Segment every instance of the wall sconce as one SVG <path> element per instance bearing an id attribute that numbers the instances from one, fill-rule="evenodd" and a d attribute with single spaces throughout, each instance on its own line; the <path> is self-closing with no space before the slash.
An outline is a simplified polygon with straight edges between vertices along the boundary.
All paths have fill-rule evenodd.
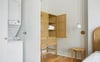
<path id="1" fill-rule="evenodd" d="M 82 29 L 80 33 L 82 34 L 80 35 L 85 35 L 85 31 L 83 30 Z"/>
<path id="2" fill-rule="evenodd" d="M 82 26 L 80 23 L 77 23 L 77 27 L 78 29 L 82 29 Z M 84 32 L 86 31 L 82 30 L 80 32 L 81 35 L 84 35 L 86 33 Z"/>

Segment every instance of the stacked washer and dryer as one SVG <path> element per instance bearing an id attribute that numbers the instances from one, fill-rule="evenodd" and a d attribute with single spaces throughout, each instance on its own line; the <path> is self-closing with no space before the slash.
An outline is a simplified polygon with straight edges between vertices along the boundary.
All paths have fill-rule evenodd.
<path id="1" fill-rule="evenodd" d="M 8 5 L 9 3 L 8 7 L 9 11 L 8 9 L 8 54 L 7 52 L 8 56 L 7 54 L 8 58 L 8 62 L 23 62 L 23 40 L 18 37 L 17 36 L 18 33 L 20 29 L 21 25 L 21 0 L 7 0 L 9 1 Z"/>

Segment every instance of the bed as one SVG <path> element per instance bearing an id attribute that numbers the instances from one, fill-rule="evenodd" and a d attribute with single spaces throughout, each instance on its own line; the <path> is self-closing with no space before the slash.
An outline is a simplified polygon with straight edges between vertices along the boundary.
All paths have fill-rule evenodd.
<path id="1" fill-rule="evenodd" d="M 93 53 L 84 60 L 82 61 L 85 62 L 100 62 L 100 27 L 97 27 L 93 32 L 93 37 L 92 35 L 93 39 L 93 44 L 92 42 L 93 46 Z"/>

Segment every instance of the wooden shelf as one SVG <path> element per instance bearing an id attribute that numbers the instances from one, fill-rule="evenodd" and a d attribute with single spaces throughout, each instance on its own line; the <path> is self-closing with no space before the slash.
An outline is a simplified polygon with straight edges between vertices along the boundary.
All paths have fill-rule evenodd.
<path id="1" fill-rule="evenodd" d="M 57 19 L 55 15 L 49 14 L 49 25 L 50 25 L 54 26 L 54 30 L 48 30 L 49 32 L 49 37 L 56 37 L 56 23 Z"/>
<path id="2" fill-rule="evenodd" d="M 56 47 L 55 49 L 53 48 L 46 48 L 49 50 L 56 50 Z"/>
<path id="3" fill-rule="evenodd" d="M 49 24 L 56 24 L 56 22 L 50 22 L 49 20 Z"/>
<path id="4" fill-rule="evenodd" d="M 54 30 L 48 30 L 51 31 L 56 31 Z"/>

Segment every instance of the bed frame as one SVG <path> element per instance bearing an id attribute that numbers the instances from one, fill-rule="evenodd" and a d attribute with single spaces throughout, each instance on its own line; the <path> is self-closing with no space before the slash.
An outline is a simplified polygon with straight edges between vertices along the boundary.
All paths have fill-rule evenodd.
<path id="1" fill-rule="evenodd" d="M 98 28 L 94 29 L 93 34 L 92 38 L 93 36 L 92 40 L 93 38 L 93 44 L 92 42 L 93 48 L 93 53 L 90 55 L 84 60 L 81 62 L 100 62 L 100 52 L 97 51 L 100 51 L 100 27 L 96 27 Z M 95 53 L 95 51 L 96 51 L 96 52 Z M 94 58 L 94 56 L 95 56 L 95 57 Z M 91 61 L 91 59 L 92 59 L 92 60 Z"/>
<path id="2" fill-rule="evenodd" d="M 96 51 L 100 51 L 100 27 L 97 27 L 93 32 L 93 52 Z"/>

